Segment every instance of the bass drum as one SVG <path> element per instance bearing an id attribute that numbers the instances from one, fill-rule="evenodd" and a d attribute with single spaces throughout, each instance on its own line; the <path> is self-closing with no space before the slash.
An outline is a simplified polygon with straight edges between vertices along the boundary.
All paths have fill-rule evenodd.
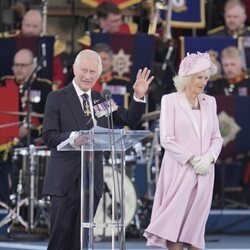
<path id="1" fill-rule="evenodd" d="M 94 229 L 95 236 L 112 237 L 112 228 L 107 225 L 104 227 L 97 227 L 102 224 L 107 223 L 112 223 L 112 188 L 113 184 L 112 171 L 112 166 L 104 166 L 104 193 L 102 199 L 101 198 L 94 220 L 95 224 L 98 226 Z M 137 206 L 137 198 L 135 189 L 133 184 L 126 174 L 124 177 L 124 191 L 125 195 L 124 202 L 125 211 L 124 212 L 125 217 L 124 219 L 124 223 L 125 229 L 133 219 L 136 212 Z M 120 204 L 118 201 L 117 208 L 118 218 L 120 218 L 121 214 Z M 118 196 L 117 179 L 116 177 L 117 175 L 115 171 L 115 178 L 117 202 L 118 200 Z M 120 181 L 121 175 L 119 172 L 118 175 Z M 117 228 L 115 228 L 115 234 L 117 234 Z"/>

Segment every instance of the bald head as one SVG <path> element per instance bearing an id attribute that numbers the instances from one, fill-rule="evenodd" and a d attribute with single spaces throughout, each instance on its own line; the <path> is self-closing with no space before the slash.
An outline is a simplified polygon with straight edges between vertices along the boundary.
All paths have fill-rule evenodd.
<path id="1" fill-rule="evenodd" d="M 18 83 L 23 83 L 33 71 L 35 66 L 33 52 L 27 49 L 21 49 L 15 54 L 13 62 L 13 71 L 15 78 Z"/>
<path id="2" fill-rule="evenodd" d="M 41 13 L 38 10 L 32 9 L 27 12 L 26 13 L 23 18 L 21 30 L 22 35 L 27 36 L 40 36 L 40 35 L 42 32 L 42 17 Z"/>

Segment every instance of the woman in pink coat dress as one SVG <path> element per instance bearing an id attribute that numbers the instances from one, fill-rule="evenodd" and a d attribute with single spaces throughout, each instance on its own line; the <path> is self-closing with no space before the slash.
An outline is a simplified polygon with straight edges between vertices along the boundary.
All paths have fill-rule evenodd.
<path id="1" fill-rule="evenodd" d="M 220 133 L 216 109 L 216 99 L 203 93 L 210 74 L 211 62 L 208 53 L 196 53 L 188 54 L 181 62 L 178 74 L 174 79 L 177 92 L 163 96 L 161 104 L 160 127 L 160 138 L 161 144 L 165 151 L 157 186 L 150 223 L 144 234 L 148 241 L 147 246 L 156 246 L 173 250 L 178 250 L 186 247 L 193 250 L 204 249 L 205 245 L 204 234 L 205 236 L 205 225 L 209 214 L 212 198 L 214 179 L 214 165 L 220 153 L 223 141 Z"/>

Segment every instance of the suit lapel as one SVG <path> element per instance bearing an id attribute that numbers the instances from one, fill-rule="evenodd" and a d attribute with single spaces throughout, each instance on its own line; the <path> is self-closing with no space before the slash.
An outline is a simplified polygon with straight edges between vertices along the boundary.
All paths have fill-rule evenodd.
<path id="1" fill-rule="evenodd" d="M 73 85 L 72 83 L 63 89 L 66 97 L 66 100 L 71 110 L 76 123 L 79 128 L 79 130 L 84 129 L 84 125 L 86 122 L 83 115 L 83 110 L 82 110 L 80 102 Z"/>
<path id="2" fill-rule="evenodd" d="M 199 139 L 200 137 L 200 132 L 199 125 L 194 115 L 193 114 L 192 110 L 189 103 L 188 102 L 187 98 L 186 98 L 184 93 L 182 93 L 181 92 L 179 101 L 182 108 L 184 112 L 188 117 L 191 121 L 194 128 L 196 134 Z"/>

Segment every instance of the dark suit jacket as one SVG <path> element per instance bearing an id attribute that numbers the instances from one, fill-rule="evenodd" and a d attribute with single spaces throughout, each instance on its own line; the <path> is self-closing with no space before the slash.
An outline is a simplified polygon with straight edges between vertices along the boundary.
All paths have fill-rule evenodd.
<path id="1" fill-rule="evenodd" d="M 61 90 L 51 92 L 48 97 L 45 110 L 43 126 L 43 137 L 45 142 L 51 149 L 51 155 L 46 172 L 43 189 L 43 193 L 49 195 L 55 195 L 62 196 L 68 191 L 75 181 L 80 175 L 80 167 L 81 157 L 79 151 L 68 151 L 61 152 L 56 150 L 57 145 L 69 137 L 70 133 L 74 131 L 84 130 L 88 129 L 80 102 L 72 83 Z M 127 125 L 133 128 L 138 124 L 145 109 L 145 104 L 132 100 L 129 110 L 119 107 L 118 110 L 113 112 L 114 123 L 118 125 Z M 95 192 L 98 196 L 102 196 L 103 182 L 102 155 L 101 152 L 95 152 Z M 92 103 L 101 103 L 105 100 L 100 93 L 91 91 Z M 104 116 L 97 119 L 97 125 L 101 127 L 107 127 L 108 125 L 107 118 Z"/>

